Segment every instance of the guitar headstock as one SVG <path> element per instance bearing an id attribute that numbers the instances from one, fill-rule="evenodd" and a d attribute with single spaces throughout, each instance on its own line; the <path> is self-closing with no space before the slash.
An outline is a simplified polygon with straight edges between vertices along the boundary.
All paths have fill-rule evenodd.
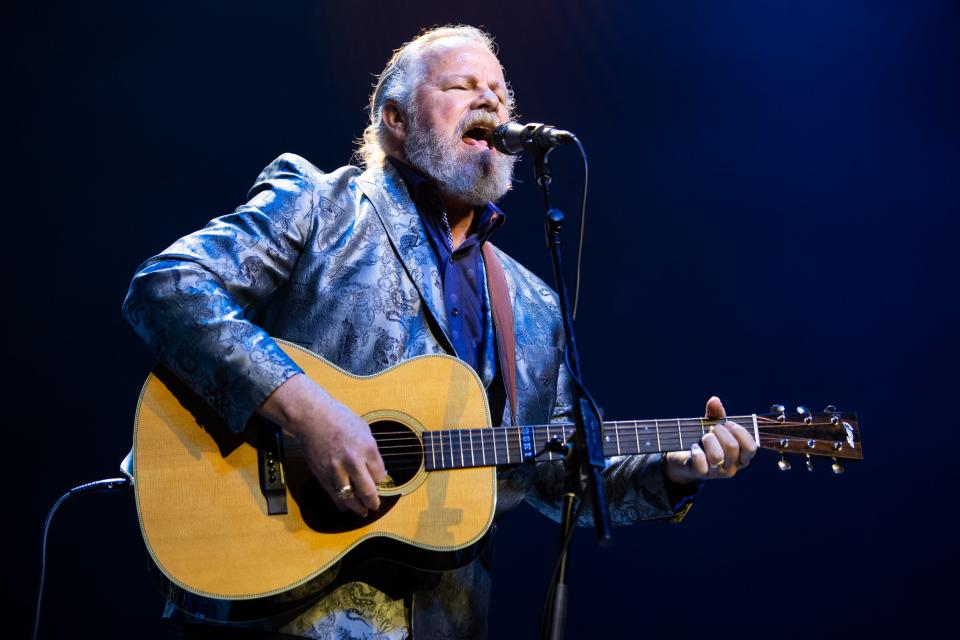
<path id="1" fill-rule="evenodd" d="M 859 460 L 863 458 L 859 426 L 856 413 L 839 411 L 832 405 L 825 408 L 822 413 L 815 414 L 803 406 L 797 407 L 796 413 L 787 413 L 782 405 L 772 405 L 768 415 L 757 416 L 757 425 L 760 439 L 759 446 L 779 452 L 781 456 L 778 465 L 783 472 L 792 468 L 785 454 L 799 454 L 805 456 L 807 469 L 813 471 L 813 456 L 833 458 L 832 470 L 838 474 L 844 471 L 840 459 Z"/>

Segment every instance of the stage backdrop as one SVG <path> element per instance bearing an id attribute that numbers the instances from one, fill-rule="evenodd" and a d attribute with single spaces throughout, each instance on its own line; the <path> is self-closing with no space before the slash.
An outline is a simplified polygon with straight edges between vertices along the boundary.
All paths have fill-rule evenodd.
<path id="1" fill-rule="evenodd" d="M 365 123 L 364 108 L 373 79 L 393 49 L 425 27 L 456 22 L 483 26 L 496 35 L 522 120 L 548 122 L 577 132 L 591 157 L 590 194 L 578 329 L 585 379 L 609 418 L 696 416 L 710 394 L 719 394 L 732 413 L 762 411 L 774 402 L 820 409 L 830 403 L 860 412 L 866 461 L 837 478 L 823 461 L 809 474 L 797 459 L 791 473 L 778 472 L 775 454 L 764 453 L 736 480 L 708 483 L 684 524 L 619 528 L 613 548 L 599 549 L 587 528 L 572 543 L 569 637 L 748 638 L 891 637 L 905 630 L 920 636 L 947 622 L 958 569 L 952 486 L 956 455 L 956 266 L 960 124 L 957 4 L 951 2 L 540 2 L 423 2 L 412 6 L 370 2 L 22 3 L 8 24 L 5 203 L 6 244 L 7 511 L 14 569 L 3 585 L 11 638 L 28 634 L 38 583 L 41 526 L 49 505 L 72 485 L 113 475 L 130 445 L 135 398 L 154 360 L 118 315 L 136 265 L 177 238 L 240 204 L 260 169 L 282 152 L 296 152 L 326 170 L 346 164 Z M 131 498 L 100 494 L 68 502 L 56 517 L 50 537 L 43 637 L 172 638 L 176 634 L 159 620 L 161 600 L 151 584 Z M 491 636 L 533 638 L 556 547 L 556 525 L 524 505 L 499 523 Z M 496 242 L 552 283 L 542 232 L 540 199 L 526 160 L 502 205 L 509 217 Z M 582 174 L 574 149 L 554 153 L 558 202 L 574 219 Z"/>

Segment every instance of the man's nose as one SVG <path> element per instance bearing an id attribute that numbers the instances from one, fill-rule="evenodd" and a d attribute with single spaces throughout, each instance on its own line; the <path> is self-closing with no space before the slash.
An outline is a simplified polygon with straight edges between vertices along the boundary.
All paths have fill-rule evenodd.
<path id="1" fill-rule="evenodd" d="M 499 99 L 495 92 L 488 88 L 481 90 L 474 101 L 473 108 L 486 110 L 496 112 L 499 106 Z"/>

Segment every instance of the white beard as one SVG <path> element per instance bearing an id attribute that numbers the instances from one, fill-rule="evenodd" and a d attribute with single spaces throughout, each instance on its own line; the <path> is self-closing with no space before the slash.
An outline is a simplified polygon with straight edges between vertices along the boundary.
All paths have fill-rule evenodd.
<path id="1" fill-rule="evenodd" d="M 459 123 L 455 137 L 446 138 L 431 128 L 422 126 L 415 112 L 408 119 L 408 134 L 405 147 L 405 157 L 410 164 L 435 181 L 438 187 L 444 194 L 469 205 L 475 206 L 497 201 L 510 189 L 516 156 L 505 155 L 491 148 L 483 152 L 466 148 L 462 141 L 462 136 L 469 123 L 475 123 L 479 116 L 495 124 L 489 112 L 477 110 L 470 113 Z"/>

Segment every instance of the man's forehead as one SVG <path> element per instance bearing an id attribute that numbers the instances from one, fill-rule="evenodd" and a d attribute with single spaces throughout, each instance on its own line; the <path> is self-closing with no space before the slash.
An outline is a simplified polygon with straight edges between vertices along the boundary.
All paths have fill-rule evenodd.
<path id="1" fill-rule="evenodd" d="M 469 75 L 477 71 L 478 65 L 496 69 L 502 76 L 502 66 L 494 54 L 482 44 L 475 41 L 463 38 L 445 38 L 430 45 L 429 49 L 424 52 L 422 62 L 425 77 L 435 77 L 447 75 Z"/>

